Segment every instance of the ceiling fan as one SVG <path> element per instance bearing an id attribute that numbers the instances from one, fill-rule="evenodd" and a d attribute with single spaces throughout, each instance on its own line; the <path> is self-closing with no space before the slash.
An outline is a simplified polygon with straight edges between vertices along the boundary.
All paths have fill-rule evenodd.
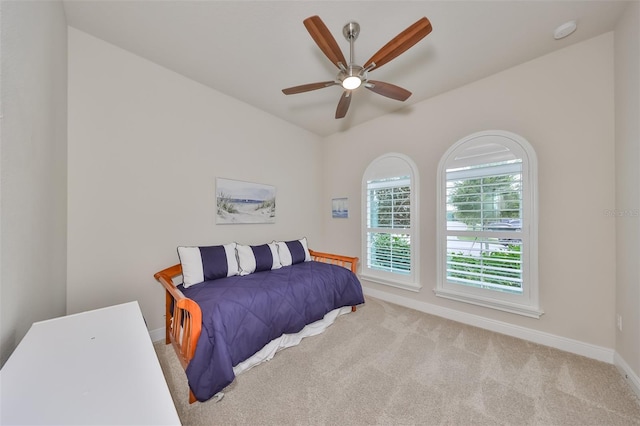
<path id="1" fill-rule="evenodd" d="M 349 22 L 343 28 L 343 35 L 350 43 L 350 60 L 347 62 L 335 39 L 319 16 L 312 16 L 302 21 L 309 33 L 320 49 L 339 70 L 335 80 L 307 84 L 287 88 L 282 90 L 285 95 L 296 94 L 319 89 L 336 85 L 341 85 L 344 90 L 337 107 L 335 116 L 336 120 L 345 117 L 349 107 L 353 91 L 362 86 L 378 94 L 395 100 L 404 101 L 411 95 L 410 91 L 392 84 L 368 79 L 368 72 L 379 68 L 409 49 L 432 31 L 431 22 L 425 17 L 421 18 L 392 39 L 361 66 L 354 63 L 354 42 L 358 37 L 360 30 L 359 24 L 355 22 Z"/>

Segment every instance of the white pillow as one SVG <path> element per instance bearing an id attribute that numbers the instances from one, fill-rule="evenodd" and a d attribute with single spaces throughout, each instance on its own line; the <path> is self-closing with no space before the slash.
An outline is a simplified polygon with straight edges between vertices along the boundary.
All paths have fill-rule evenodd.
<path id="1" fill-rule="evenodd" d="M 306 237 L 301 239 L 283 242 L 276 242 L 281 265 L 286 266 L 303 262 L 307 262 L 311 260 L 311 257 L 307 245 Z"/>
<path id="2" fill-rule="evenodd" d="M 178 254 L 182 266 L 183 286 L 187 288 L 192 285 L 201 283 L 205 281 L 210 280 L 237 275 L 239 274 L 239 267 L 236 255 L 236 242 L 223 245 L 202 247 L 188 247 L 182 246 L 178 247 Z"/>
<path id="3" fill-rule="evenodd" d="M 256 246 L 244 245 L 237 245 L 236 249 L 238 254 L 238 258 L 240 269 L 240 275 L 247 275 L 256 272 L 277 269 L 281 267 L 276 244 L 274 243 L 270 243 Z"/>

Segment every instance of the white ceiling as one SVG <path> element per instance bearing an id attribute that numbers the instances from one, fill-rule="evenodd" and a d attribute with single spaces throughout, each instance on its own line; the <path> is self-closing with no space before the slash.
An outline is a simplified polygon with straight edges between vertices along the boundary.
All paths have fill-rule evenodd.
<path id="1" fill-rule="evenodd" d="M 252 1 L 64 0 L 68 24 L 253 106 L 322 136 L 329 135 L 386 114 L 399 113 L 413 104 L 553 51 L 612 30 L 627 4 L 622 1 L 355 1 Z M 311 15 L 319 15 L 332 33 L 348 60 L 349 45 L 342 35 L 342 26 L 353 19 L 361 25 L 360 35 L 355 44 L 355 62 L 361 64 L 391 39 L 422 16 L 429 18 L 433 27 L 432 33 L 396 59 L 370 74 L 370 78 L 394 84 L 410 90 L 413 94 L 406 102 L 395 101 L 363 89 L 356 91 L 347 116 L 339 121 L 333 118 L 342 89 L 338 86 L 287 96 L 280 92 L 282 88 L 334 79 L 338 69 L 320 52 L 301 21 Z M 569 20 L 577 20 L 578 30 L 570 36 L 558 41 L 553 38 L 553 29 Z"/>

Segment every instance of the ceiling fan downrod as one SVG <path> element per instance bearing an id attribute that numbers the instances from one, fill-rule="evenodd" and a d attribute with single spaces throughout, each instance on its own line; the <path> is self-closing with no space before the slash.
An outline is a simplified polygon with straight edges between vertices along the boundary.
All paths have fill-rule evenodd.
<path id="1" fill-rule="evenodd" d="M 354 41 L 358 38 L 360 31 L 360 25 L 356 22 L 353 21 L 346 24 L 343 28 L 343 34 L 346 39 L 350 44 L 350 57 L 349 66 L 355 62 L 354 51 Z"/>
<path id="2" fill-rule="evenodd" d="M 346 24 L 343 28 L 343 34 L 350 46 L 350 51 L 349 64 L 346 65 L 339 63 L 341 71 L 338 75 L 337 79 L 343 87 L 348 90 L 355 90 L 366 81 L 366 72 L 362 67 L 355 64 L 354 42 L 358 38 L 360 31 L 360 25 L 356 22 L 353 21 Z"/>

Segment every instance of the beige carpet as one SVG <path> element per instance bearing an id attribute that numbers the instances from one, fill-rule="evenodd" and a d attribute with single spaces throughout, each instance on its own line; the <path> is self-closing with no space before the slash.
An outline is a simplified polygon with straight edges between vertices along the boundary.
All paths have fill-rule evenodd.
<path id="1" fill-rule="evenodd" d="M 154 344 L 182 422 L 186 425 L 410 425 L 464 425 L 475 424 L 498 425 L 640 425 L 640 402 L 614 366 L 557 350 L 440 318 L 367 297 L 367 303 L 354 314 L 343 315 L 322 335 L 305 339 L 300 345 L 280 352 L 270 361 L 240 375 L 226 390 L 223 401 L 188 404 L 186 377 L 170 345 Z"/>

